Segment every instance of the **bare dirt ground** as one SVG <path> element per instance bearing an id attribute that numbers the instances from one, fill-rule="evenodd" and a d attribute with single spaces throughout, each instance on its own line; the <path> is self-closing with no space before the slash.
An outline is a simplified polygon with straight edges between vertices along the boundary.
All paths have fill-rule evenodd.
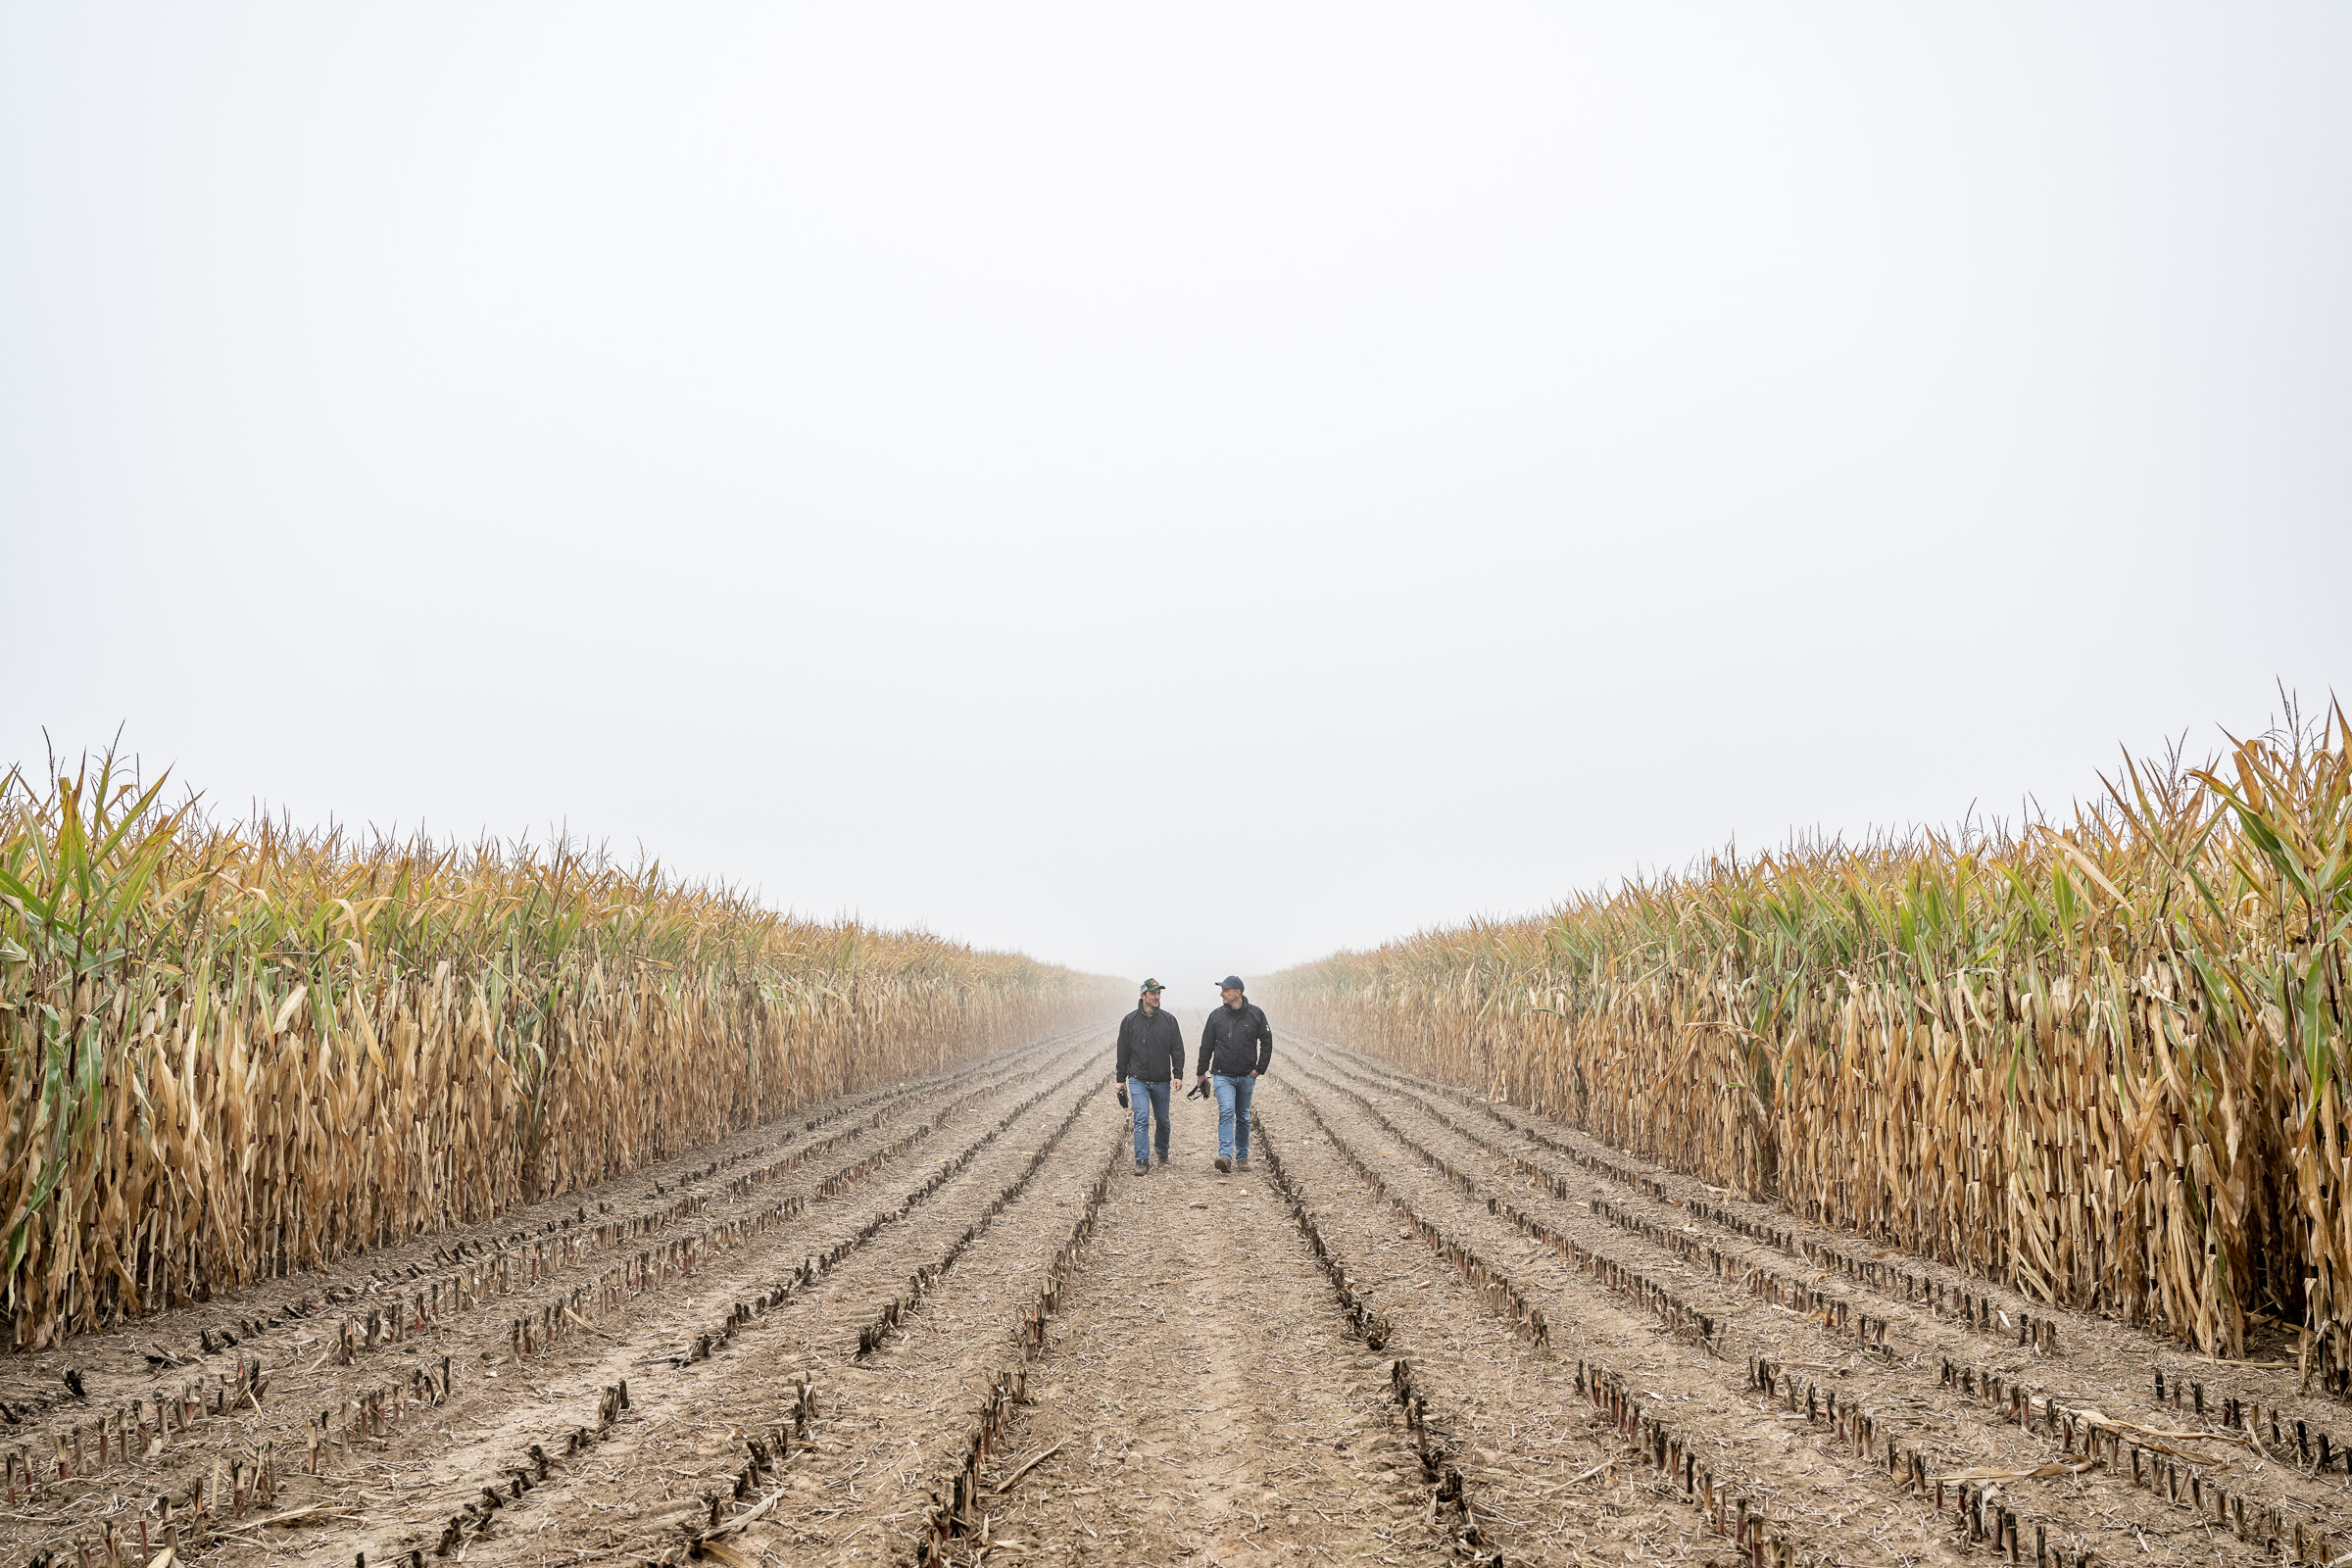
<path id="1" fill-rule="evenodd" d="M 1214 1105 L 1178 1099 L 1172 1163 L 1133 1177 L 1125 1116 L 1110 1100 L 1107 1025 L 774 1124 L 589 1193 L 0 1363 L 8 1561 L 381 1563 L 1276 1563 L 1422 1561 L 1911 1564 L 1949 1561 L 2330 1562 L 2352 1548 L 2351 1407 L 2298 1393 L 2292 1364 L 2214 1364 L 2125 1326 L 2063 1312 L 1644 1166 L 1553 1121 L 1394 1073 L 1341 1047 L 1287 1037 L 1260 1094 L 1252 1169 L 1216 1173 Z"/>

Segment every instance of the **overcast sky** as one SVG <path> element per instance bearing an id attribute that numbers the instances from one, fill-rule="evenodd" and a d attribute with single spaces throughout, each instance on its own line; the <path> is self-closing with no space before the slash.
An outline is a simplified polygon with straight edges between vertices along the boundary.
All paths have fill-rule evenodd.
<path id="1" fill-rule="evenodd" d="M 1209 983 L 1477 913 L 1519 911 L 1721 847 L 2065 803 L 2132 750 L 2264 725 L 2280 680 L 2314 700 L 2352 683 L 2352 8 L 2333 6 L 66 6 L 0 3 L 0 550 L 11 645 L 0 695 L 0 764 L 112 737 L 226 808 L 464 834 L 572 831 L 812 914 L 855 912 L 1212 996 Z"/>

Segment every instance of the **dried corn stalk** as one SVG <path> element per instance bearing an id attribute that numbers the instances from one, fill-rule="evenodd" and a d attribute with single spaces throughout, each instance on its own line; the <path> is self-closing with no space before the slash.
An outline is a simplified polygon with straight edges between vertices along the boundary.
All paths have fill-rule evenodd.
<path id="1" fill-rule="evenodd" d="M 1265 990 L 1304 1025 L 1359 1041 L 1407 1065 L 1547 1110 L 1642 1156 L 2057 1300 L 2163 1327 L 2212 1351 L 2240 1352 L 2249 1310 L 2305 1325 L 2308 1366 L 2340 1387 L 2352 1378 L 2352 1217 L 2345 1037 L 2352 1006 L 2352 735 L 2341 715 L 2241 745 L 2214 770 L 2125 768 L 2100 806 L 2018 839 L 1810 845 L 1570 902 L 1541 917 L 1445 930 L 1290 970 Z"/>
<path id="2" fill-rule="evenodd" d="M 47 1346 L 68 1334 L 576 1189 L 826 1099 L 916 1074 L 1108 1010 L 1101 981 L 1010 955 L 979 952 L 927 935 L 788 919 L 723 888 L 693 887 L 574 853 L 346 841 L 267 824 L 220 828 L 125 783 L 108 762 L 38 794 L 15 773 L 0 783 L 0 1084 L 8 1116 L 0 1159 L 7 1311 L 18 1346 Z"/>

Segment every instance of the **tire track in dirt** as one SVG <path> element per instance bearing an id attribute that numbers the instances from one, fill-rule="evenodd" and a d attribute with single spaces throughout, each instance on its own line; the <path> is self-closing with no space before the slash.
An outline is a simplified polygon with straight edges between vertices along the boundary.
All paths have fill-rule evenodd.
<path id="1" fill-rule="evenodd" d="M 1827 1444 L 1839 1448 L 1860 1435 L 1838 1412 L 1869 1413 L 1863 1427 L 1880 1445 L 1900 1440 L 1898 1465 L 1914 1483 L 1936 1475 L 1957 1476 L 1948 1504 L 1958 1511 L 1965 1493 L 1988 1492 L 1990 1505 L 2015 1510 L 2026 1535 L 2042 1523 L 2053 1550 L 2061 1539 L 2142 1555 L 2168 1546 L 2179 1558 L 2321 1556 L 2320 1533 L 2341 1504 L 2342 1487 L 2262 1454 L 2252 1444 L 2228 1440 L 2191 1446 L 2126 1425 L 2120 1390 L 2098 1387 L 2076 1367 L 1963 1334 L 1960 1323 L 1918 1305 L 1905 1312 L 1909 1358 L 1886 1361 L 1821 1348 L 1825 1337 L 1794 1313 L 1754 1301 L 1658 1240 L 1697 1228 L 1668 1200 L 1612 1187 L 1573 1170 L 1562 1174 L 1569 1190 L 1638 1213 L 1642 1227 L 1603 1223 L 1548 1184 L 1510 1198 L 1563 1230 L 1676 1279 L 1722 1313 L 1735 1360 L 1765 1356 L 1767 1387 L 1779 1383 L 1785 1413 L 1813 1409 L 1817 1394 L 1829 1400 Z M 1447 1127 L 1415 1097 L 1373 1088 L 1399 1130 L 1458 1165 L 1492 1168 L 1496 1151 L 1458 1126 Z M 1724 1249 L 1779 1262 L 1782 1254 L 1743 1239 Z M 2152 1416 L 2157 1434 L 2176 1432 L 2179 1421 Z M 1503 1174 L 1493 1184 L 1503 1193 L 1520 1184 Z M 2027 1483 L 2023 1473 L 2047 1467 L 2043 1481 Z M 1902 1485 L 1874 1470 L 1878 1486 Z"/>

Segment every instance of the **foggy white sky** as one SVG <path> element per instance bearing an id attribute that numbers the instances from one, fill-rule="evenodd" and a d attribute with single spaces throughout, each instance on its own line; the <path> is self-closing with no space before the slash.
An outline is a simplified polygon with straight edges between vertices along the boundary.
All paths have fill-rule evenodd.
<path id="1" fill-rule="evenodd" d="M 2324 699 L 2352 651 L 2352 8 L 2320 7 L 992 6 L 54 6 L 0 4 L 0 555 L 10 633 L 0 763 L 112 736 L 234 810 L 259 798 L 306 819 L 542 835 L 554 821 L 810 913 L 858 912 L 1211 996 L 1209 983 L 1476 912 L 1516 911 L 1721 846 L 2067 801 L 2130 747 L 2263 724 L 2278 679 Z"/>

